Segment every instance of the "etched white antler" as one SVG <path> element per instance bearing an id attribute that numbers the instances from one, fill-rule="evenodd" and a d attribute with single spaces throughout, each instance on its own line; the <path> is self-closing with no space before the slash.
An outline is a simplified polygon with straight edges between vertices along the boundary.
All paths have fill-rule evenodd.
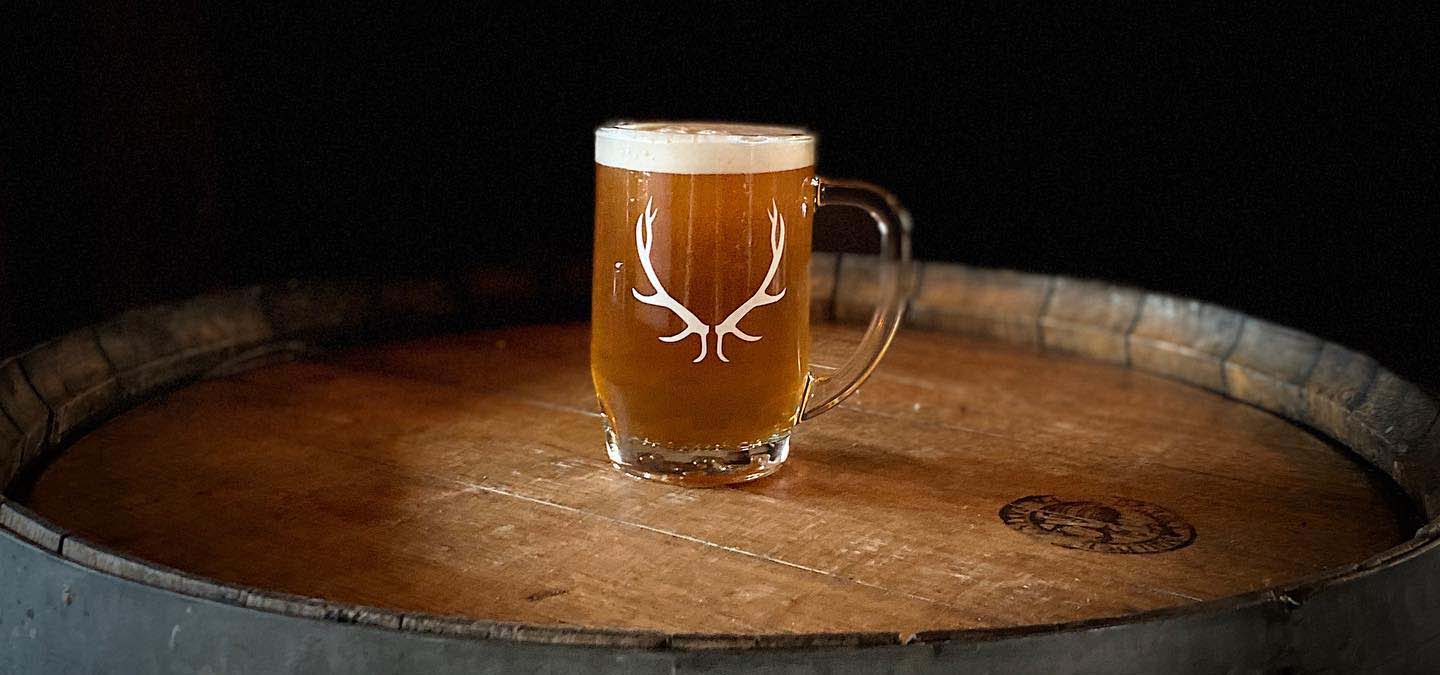
<path id="1" fill-rule="evenodd" d="M 738 328 L 738 322 L 744 319 L 754 309 L 777 302 L 785 296 L 786 289 L 782 289 L 776 294 L 769 294 L 767 290 L 773 281 L 778 270 L 785 243 L 785 221 L 778 211 L 778 207 L 772 198 L 772 209 L 767 211 L 771 224 L 770 243 L 772 258 L 768 271 L 759 288 L 752 297 L 734 311 L 723 321 L 715 327 L 717 350 L 717 356 L 723 362 L 729 362 L 723 352 L 723 338 L 729 334 L 745 341 L 752 342 L 760 340 L 762 336 L 749 335 Z"/>
<path id="2" fill-rule="evenodd" d="M 642 268 L 655 292 L 648 296 L 643 295 L 636 289 L 632 289 L 633 296 L 642 303 L 667 309 L 671 311 L 685 323 L 685 328 L 677 334 L 658 338 L 663 342 L 678 342 L 692 333 L 700 337 L 700 354 L 691 362 L 698 363 L 707 356 L 707 336 L 710 328 L 699 320 L 697 316 L 669 295 L 659 280 L 650 260 L 651 249 L 654 241 L 652 226 L 658 212 L 651 209 L 653 198 L 647 201 L 644 212 L 637 218 L 635 234 L 636 245 Z"/>

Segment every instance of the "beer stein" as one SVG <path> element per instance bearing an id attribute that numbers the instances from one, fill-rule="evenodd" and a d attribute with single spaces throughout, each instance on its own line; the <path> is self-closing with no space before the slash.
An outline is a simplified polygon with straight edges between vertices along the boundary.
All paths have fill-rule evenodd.
<path id="1" fill-rule="evenodd" d="M 788 459 L 791 431 L 798 423 L 827 411 L 853 393 L 876 367 L 900 323 L 909 286 L 909 216 L 887 192 L 867 184 L 814 176 L 816 138 L 801 128 L 726 123 L 649 122 L 610 124 L 595 134 L 595 233 L 592 302 L 591 370 L 604 418 L 607 453 L 614 465 L 636 476 L 692 486 L 710 486 L 756 479 L 774 472 Z M 867 210 L 880 228 L 879 302 L 856 352 L 831 372 L 816 372 L 809 362 L 809 268 L 814 211 L 829 205 L 846 205 Z"/>

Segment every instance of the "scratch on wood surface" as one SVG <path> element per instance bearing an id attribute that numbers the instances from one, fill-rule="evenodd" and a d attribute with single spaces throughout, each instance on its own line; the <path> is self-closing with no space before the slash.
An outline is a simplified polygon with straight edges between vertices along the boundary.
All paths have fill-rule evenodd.
<path id="1" fill-rule="evenodd" d="M 586 510 L 522 494 L 499 487 L 452 479 L 475 491 L 504 496 L 563 511 L 596 518 L 624 526 L 631 527 L 716 549 L 823 576 L 835 580 L 873 589 L 969 614 L 972 610 L 931 598 L 840 575 L 824 570 L 796 563 L 772 556 L 714 542 L 677 532 L 591 512 Z"/>
<path id="2" fill-rule="evenodd" d="M 583 415 L 588 417 L 599 418 L 603 416 L 599 411 L 590 410 L 578 407 L 558 404 L 536 399 L 501 394 L 499 397 L 511 401 L 558 412 L 563 412 Z"/>
<path id="3" fill-rule="evenodd" d="M 927 390 L 943 390 L 947 388 L 943 385 L 926 379 L 900 375 L 890 372 L 875 372 L 872 377 L 905 385 Z"/>
<path id="4" fill-rule="evenodd" d="M 877 410 L 848 402 L 841 404 L 841 408 L 855 413 L 904 422 L 917 427 L 926 427 L 1003 439 L 1017 444 L 1030 451 L 1047 454 L 1055 452 L 1054 446 L 1042 442 L 968 427 L 925 416 L 905 415 Z M 1234 483 L 1261 486 L 1284 490 L 1284 486 L 1261 480 L 1254 476 L 1238 476 L 1206 471 L 1190 466 L 1182 466 L 1161 460 L 1138 458 L 1170 471 L 1203 476 Z M 1315 447 L 1267 440 L 1264 447 L 1280 450 L 1312 451 Z"/>
<path id="5" fill-rule="evenodd" d="M 861 414 L 893 420 L 902 421 L 917 425 L 1002 439 L 1021 444 L 1034 445 L 1023 440 L 1012 436 L 990 432 L 929 418 L 910 415 L 903 415 L 876 410 L 850 402 L 841 404 L 844 409 Z"/>
<path id="6" fill-rule="evenodd" d="M 1185 599 L 1194 602 L 1201 602 L 1206 599 L 1179 592 L 1157 587 L 1149 586 L 1142 586 L 1142 588 L 1166 595 Z"/>
<path id="7" fill-rule="evenodd" d="M 536 592 L 526 596 L 526 600 L 530 602 L 538 602 L 547 599 L 560 596 L 569 593 L 569 589 L 551 589 Z"/>

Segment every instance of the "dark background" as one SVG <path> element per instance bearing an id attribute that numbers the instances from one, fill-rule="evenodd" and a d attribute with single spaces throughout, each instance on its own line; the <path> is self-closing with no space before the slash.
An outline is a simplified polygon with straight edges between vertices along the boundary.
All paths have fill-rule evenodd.
<path id="1" fill-rule="evenodd" d="M 1436 54 L 1436 21 L 1421 7 L 1294 7 L 1264 15 L 1127 6 L 1012 9 L 941 16 L 832 8 L 627 12 L 596 6 L 543 15 L 476 2 L 474 7 L 327 10 L 216 7 L 32 9 L 0 44 L 0 354 L 128 308 L 213 288 L 298 276 L 423 273 L 483 262 L 586 264 L 591 242 L 592 127 L 613 118 L 719 118 L 803 124 L 821 134 L 821 173 L 881 182 L 900 195 L 916 216 L 916 253 L 923 258 L 1111 279 L 1227 305 L 1370 352 L 1395 369 L 1434 385 L 1440 378 L 1433 235 L 1437 227 L 1437 80 L 1423 64 Z M 826 242 L 843 247 L 859 241 L 846 223 L 831 219 Z"/>

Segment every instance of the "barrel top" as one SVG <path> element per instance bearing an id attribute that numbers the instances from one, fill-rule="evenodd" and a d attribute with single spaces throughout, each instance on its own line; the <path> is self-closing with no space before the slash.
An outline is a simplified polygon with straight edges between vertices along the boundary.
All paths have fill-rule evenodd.
<path id="1" fill-rule="evenodd" d="M 1195 387 L 1114 365 L 924 330 L 903 331 L 873 380 L 839 410 L 799 427 L 790 463 L 776 476 L 737 488 L 694 490 L 629 479 L 607 465 L 588 370 L 585 325 L 501 328 L 364 346 L 204 381 L 149 401 L 86 434 L 46 469 L 21 501 L 76 539 L 238 587 L 421 613 L 530 624 L 683 633 L 892 632 L 1008 627 L 1112 617 L 1236 595 L 1360 562 L 1411 537 L 1418 521 L 1388 479 L 1339 449 L 1264 411 Z M 817 325 L 815 359 L 837 362 L 860 336 L 856 328 Z M 1160 335 L 1165 326 L 1141 321 L 1142 335 Z"/>

